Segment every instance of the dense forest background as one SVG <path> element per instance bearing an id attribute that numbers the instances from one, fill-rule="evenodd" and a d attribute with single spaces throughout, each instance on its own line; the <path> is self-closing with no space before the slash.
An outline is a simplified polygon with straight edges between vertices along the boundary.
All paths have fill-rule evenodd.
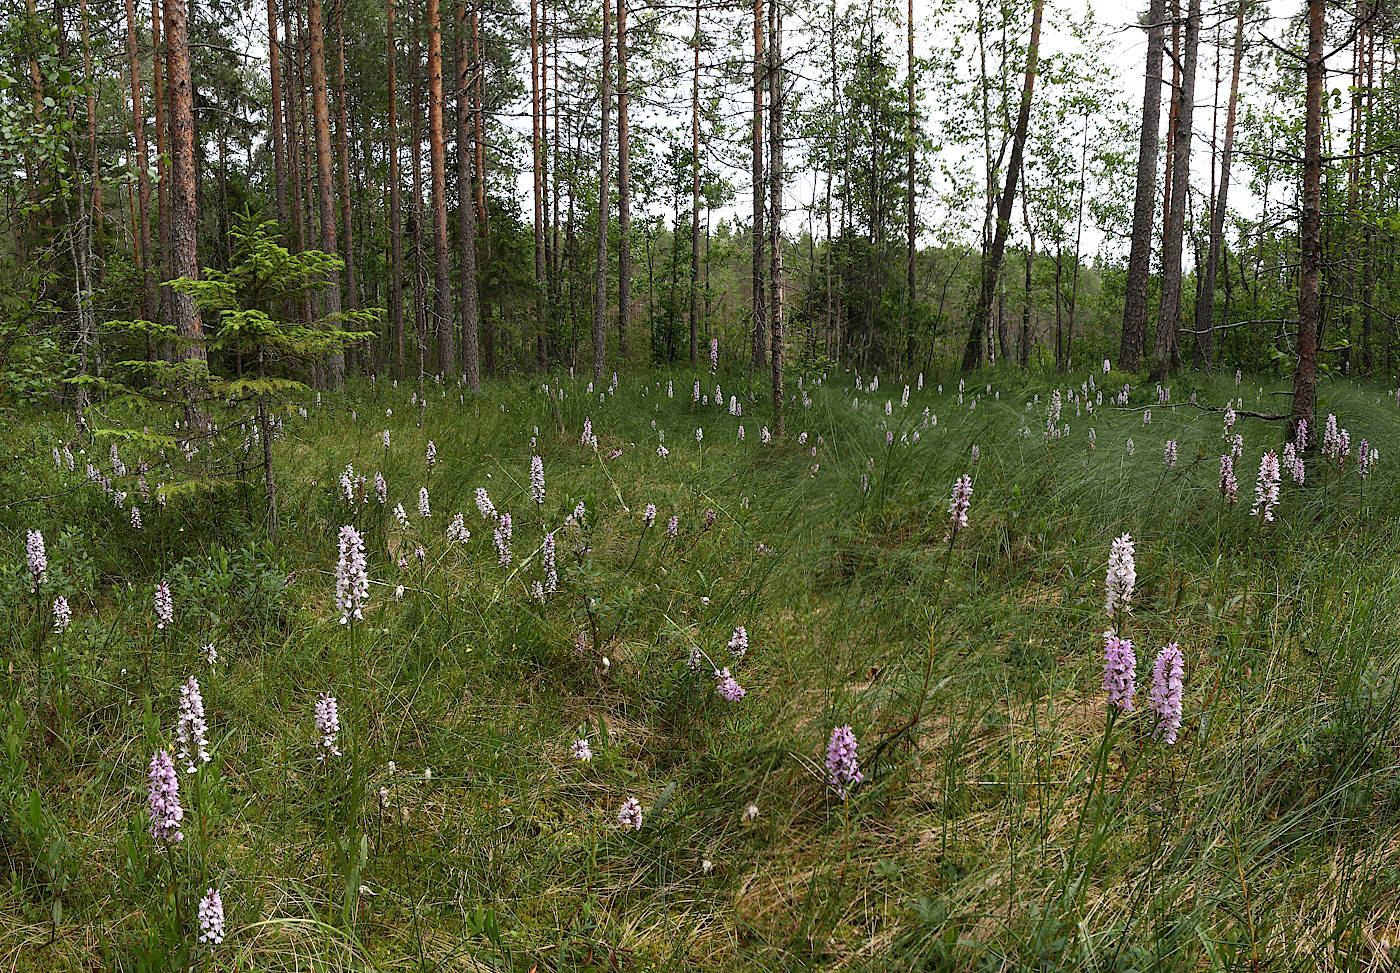
<path id="1" fill-rule="evenodd" d="M 1395 371 L 1400 19 L 1389 0 L 1344 3 L 1165 0 L 1103 22 L 1063 3 L 955 0 L 909 3 L 600 4 L 337 0 L 99 5 L 11 0 L 1 39 L 0 381 L 6 393 L 89 398 L 120 382 L 157 381 L 139 361 L 199 362 L 230 376 L 259 365 L 333 387 L 347 375 L 458 376 L 475 389 L 484 374 L 563 367 L 605 372 L 642 363 L 704 362 L 712 353 L 770 376 L 780 405 L 783 365 L 929 370 L 996 360 L 1064 369 L 1107 356 L 1158 378 L 1181 366 L 1389 374 Z M 251 308 L 302 336 L 259 344 L 219 337 Z M 1125 51 L 1136 69 L 1135 92 L 1120 81 Z"/>

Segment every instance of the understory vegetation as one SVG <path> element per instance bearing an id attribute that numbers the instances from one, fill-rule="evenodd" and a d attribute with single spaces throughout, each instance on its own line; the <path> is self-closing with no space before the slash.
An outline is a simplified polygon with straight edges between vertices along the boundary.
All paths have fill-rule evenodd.
<path id="1" fill-rule="evenodd" d="M 1337 378 L 1319 384 L 1319 414 L 1336 416 L 1302 476 L 1266 463 L 1288 430 L 1249 414 L 1272 414 L 1277 381 L 1189 373 L 1154 389 L 1100 367 L 1068 376 L 987 368 L 963 378 L 809 372 L 790 376 L 786 438 L 768 440 L 767 382 L 733 370 L 489 382 L 479 397 L 450 382 L 351 381 L 344 392 L 291 394 L 268 419 L 278 529 L 271 539 L 259 422 L 246 405 L 210 405 L 206 434 L 165 442 L 166 413 L 124 397 L 75 415 L 34 406 L 0 415 L 0 636 L 7 648 L 0 790 L 0 946 L 11 968 L 548 970 L 811 969 L 1387 969 L 1397 956 L 1397 516 L 1391 459 L 1400 410 L 1392 390 Z M 1137 647 L 1132 708 L 1105 704 L 1105 628 Z M 1177 740 L 1164 733 L 1152 660 L 1172 642 L 1185 662 Z M 1232 456 L 1237 502 L 1222 493 L 1221 456 Z M 962 525 L 953 482 L 966 474 L 972 490 Z"/>

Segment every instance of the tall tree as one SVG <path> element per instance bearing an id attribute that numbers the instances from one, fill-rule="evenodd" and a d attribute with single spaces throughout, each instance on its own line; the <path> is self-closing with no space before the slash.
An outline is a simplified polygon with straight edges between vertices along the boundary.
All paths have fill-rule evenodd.
<path id="1" fill-rule="evenodd" d="M 484 132 L 485 74 L 481 40 L 482 17 L 478 10 L 473 9 L 471 27 L 475 84 L 473 88 L 473 139 L 475 150 L 475 183 L 477 195 L 477 213 L 479 221 L 479 250 L 488 267 L 492 258 L 488 188 L 487 161 Z M 492 306 L 489 298 L 480 301 L 480 312 L 484 365 L 488 376 L 496 373 L 495 335 Z"/>
<path id="2" fill-rule="evenodd" d="M 332 148 L 330 132 L 323 26 L 322 0 L 308 0 L 309 62 L 312 85 L 312 107 L 315 139 L 319 210 L 322 250 L 331 254 L 338 254 L 336 218 L 334 203 L 335 187 L 331 158 Z M 324 292 L 326 317 L 338 327 L 341 308 L 339 272 L 334 266 L 327 273 L 329 283 Z M 329 378 L 333 387 L 339 387 L 344 382 L 345 356 L 342 350 L 328 355 Z"/>
<path id="3" fill-rule="evenodd" d="M 765 343 L 764 278 L 764 209 L 766 204 L 764 182 L 764 65 L 763 0 L 753 0 L 753 113 L 751 146 L 752 156 L 752 348 L 750 370 L 755 373 L 763 369 L 766 363 Z"/>
<path id="4" fill-rule="evenodd" d="M 767 205 L 767 193 L 763 186 L 764 123 L 763 118 L 763 0 L 753 0 L 753 353 L 749 361 L 749 372 L 762 371 L 767 362 L 766 342 L 767 320 L 763 307 L 763 207 Z"/>
<path id="5" fill-rule="evenodd" d="M 1182 259 L 1193 134 L 1194 94 L 1201 19 L 1201 0 L 1190 0 L 1185 28 L 1180 83 L 1177 89 L 1173 114 L 1171 195 L 1170 205 L 1163 233 L 1162 286 L 1156 337 L 1149 376 L 1152 381 L 1161 381 L 1176 363 L 1178 357 L 1183 279 Z"/>
<path id="6" fill-rule="evenodd" d="M 170 221 L 169 217 L 171 184 L 168 167 L 165 76 L 165 48 L 162 41 L 162 0 L 151 0 L 152 14 L 153 123 L 155 138 L 157 184 L 156 189 L 156 217 L 158 252 L 152 262 L 159 270 L 159 279 L 163 279 L 170 260 Z M 158 287 L 156 300 L 159 306 L 150 309 L 151 318 L 164 322 L 168 321 L 169 302 L 165 298 L 164 289 Z"/>
<path id="7" fill-rule="evenodd" d="M 604 374 L 608 294 L 607 284 L 609 219 L 610 215 L 609 198 L 609 140 L 611 93 L 611 0 L 602 0 L 602 69 L 600 79 L 600 135 L 598 189 L 598 202 L 593 330 L 593 371 L 595 380 L 601 380 Z"/>
<path id="8" fill-rule="evenodd" d="M 1236 15 L 1236 26 L 1233 46 L 1231 77 L 1216 196 L 1211 212 L 1209 244 L 1195 316 L 1195 357 L 1197 366 L 1203 363 L 1209 356 L 1214 328 L 1215 293 L 1217 276 L 1223 242 L 1223 233 L 1230 182 L 1241 70 L 1244 48 L 1244 23 L 1249 0 L 1239 0 Z"/>
<path id="9" fill-rule="evenodd" d="M 457 111 L 456 133 L 458 207 L 459 298 L 458 305 L 461 318 L 464 365 L 468 387 L 474 393 L 480 393 L 479 332 L 476 268 L 476 217 L 475 194 L 472 182 L 472 163 L 474 150 L 469 135 L 471 111 L 471 66 L 467 51 L 468 14 L 466 0 L 458 0 L 456 10 Z"/>
<path id="10" fill-rule="evenodd" d="M 1148 295 L 1155 214 L 1157 169 L 1160 138 L 1160 112 L 1164 43 L 1165 0 L 1151 0 L 1146 23 L 1148 40 L 1146 55 L 1145 85 L 1140 133 L 1132 233 L 1126 284 L 1125 304 L 1118 364 L 1121 370 L 1134 371 L 1138 368 L 1146 332 Z"/>
<path id="11" fill-rule="evenodd" d="M 545 278 L 544 257 L 544 163 L 542 151 L 542 126 L 543 122 L 541 100 L 544 81 L 542 76 L 540 27 L 537 5 L 541 0 L 530 0 L 531 107 L 532 191 L 534 262 L 533 297 L 533 311 L 540 364 L 543 365 L 544 319 L 545 312 L 544 289 Z"/>
<path id="12" fill-rule="evenodd" d="M 278 24 L 276 0 L 267 0 L 270 85 L 269 117 L 272 134 L 274 162 L 274 192 L 279 225 L 284 234 L 290 231 L 289 215 L 286 190 L 287 174 L 282 116 L 282 103 L 280 49 L 278 38 Z M 128 0 L 129 7 L 133 0 Z"/>
<path id="13" fill-rule="evenodd" d="M 172 278 L 199 279 L 200 271 L 197 249 L 197 170 L 195 156 L 194 104 L 186 0 L 165 0 L 164 8 L 172 184 L 170 192 L 171 252 L 169 271 Z M 202 319 L 192 296 L 186 291 L 172 289 L 169 300 L 176 332 L 183 340 L 182 356 L 187 360 L 204 360 Z M 188 407 L 190 417 L 202 421 L 202 412 L 197 404 L 191 403 Z"/>
<path id="14" fill-rule="evenodd" d="M 980 293 L 973 316 L 962 360 L 962 369 L 969 372 L 981 363 L 984 329 L 989 328 L 993 302 L 996 292 L 1006 240 L 1009 233 L 1018 177 L 1022 166 L 1038 60 L 1044 0 L 1033 0 L 1032 21 L 1019 111 L 1013 135 L 1010 159 L 1006 171 L 1005 184 L 998 203 L 997 218 L 991 244 L 982 269 Z"/>
<path id="15" fill-rule="evenodd" d="M 700 50 L 701 45 L 700 2 L 696 0 L 694 10 L 694 49 L 691 114 L 691 173 L 692 177 L 691 212 L 691 273 L 689 303 L 689 355 L 691 365 L 697 365 L 699 360 L 698 331 L 700 232 L 699 217 L 700 185 L 699 120 L 699 96 Z"/>
<path id="16" fill-rule="evenodd" d="M 414 327 L 418 390 L 421 398 L 424 388 L 428 339 L 426 299 L 426 281 L 423 254 L 422 131 L 422 84 L 420 48 L 422 33 L 422 23 L 419 15 L 413 18 L 409 60 L 410 108 L 411 113 L 410 160 L 412 179 L 410 218 L 412 257 L 410 262 L 413 272 Z"/>
<path id="17" fill-rule="evenodd" d="M 400 150 L 397 113 L 397 85 L 395 21 L 395 0 L 386 0 L 388 100 L 387 139 L 390 220 L 389 231 L 389 309 L 394 357 L 394 375 L 396 379 L 403 379 L 405 367 L 403 312 L 402 215 L 399 161 Z"/>
<path id="18" fill-rule="evenodd" d="M 350 184 L 348 110 L 345 80 L 345 0 L 336 0 L 335 11 L 337 34 L 337 54 L 336 137 L 339 166 L 339 189 L 342 236 L 342 254 L 345 264 L 346 297 L 352 309 L 358 309 L 360 305 L 356 275 L 352 213 L 352 188 Z"/>
<path id="19" fill-rule="evenodd" d="M 618 354 L 625 362 L 627 354 L 627 334 L 629 323 L 632 287 L 631 216 L 631 151 L 629 121 L 630 87 L 628 77 L 627 42 L 627 0 L 617 0 L 618 116 L 618 155 L 619 252 L 618 273 L 619 301 L 618 315 L 619 341 Z M 557 50 L 556 46 L 556 81 L 557 77 Z"/>
<path id="20" fill-rule="evenodd" d="M 1323 244 L 1321 227 L 1323 90 L 1325 82 L 1325 0 L 1307 0 L 1307 50 L 1305 62 L 1305 121 L 1300 233 L 1301 241 L 1301 262 L 1298 299 L 1298 360 L 1295 368 L 1290 438 L 1295 438 L 1300 423 L 1307 423 L 1310 431 L 1306 446 L 1311 449 L 1319 438 L 1315 431 L 1317 349 L 1320 326 L 1320 288 Z"/>
<path id="21" fill-rule="evenodd" d="M 307 140 L 303 138 L 304 129 L 298 105 L 302 84 L 299 64 L 301 47 L 300 38 L 294 43 L 291 22 L 291 8 L 296 4 L 284 4 L 282 8 L 283 49 L 288 55 L 288 82 L 284 87 L 284 105 L 286 128 L 287 169 L 290 173 L 291 204 L 290 204 L 292 244 L 294 250 L 299 253 L 306 249 L 306 211 L 304 184 L 310 181 L 309 172 L 305 164 L 304 146 Z M 304 325 L 309 325 L 312 319 L 310 295 L 304 292 L 297 303 L 299 316 Z"/>
<path id="22" fill-rule="evenodd" d="M 785 304 L 785 281 L 782 249 L 783 185 L 783 119 L 784 101 L 782 51 L 782 0 L 769 0 L 769 53 L 768 70 L 770 107 L 769 130 L 769 169 L 771 246 L 770 265 L 771 297 L 769 312 L 771 337 L 770 366 L 774 423 L 773 435 L 781 438 L 785 432 L 784 412 L 783 355 Z"/>
<path id="23" fill-rule="evenodd" d="M 151 250 L 150 219 L 150 195 L 149 160 L 144 128 L 144 111 L 142 104 L 134 0 L 126 0 L 127 46 L 129 65 L 138 192 L 137 203 L 138 213 L 136 233 L 133 240 L 135 261 L 142 274 L 142 315 L 150 320 L 156 318 L 159 301 L 153 264 L 154 256 Z"/>
<path id="24" fill-rule="evenodd" d="M 916 214 L 915 135 L 917 122 L 916 109 L 914 37 L 914 0 L 908 0 L 906 29 L 907 51 L 907 88 L 908 110 L 906 137 L 906 249 L 905 290 L 902 311 L 906 341 L 905 367 L 912 367 L 914 350 L 913 311 L 915 293 L 916 251 Z"/>
<path id="25" fill-rule="evenodd" d="M 445 170 L 443 82 L 440 6 L 439 0 L 427 0 L 430 166 L 435 258 L 434 313 L 436 318 L 440 369 L 450 375 L 456 374 L 457 366 L 454 333 L 455 324 L 451 309 L 450 256 L 447 225 Z"/>

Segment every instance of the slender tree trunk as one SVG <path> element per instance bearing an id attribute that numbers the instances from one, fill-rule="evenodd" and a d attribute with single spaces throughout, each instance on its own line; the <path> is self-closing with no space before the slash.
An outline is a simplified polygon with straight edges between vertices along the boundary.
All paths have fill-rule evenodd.
<path id="1" fill-rule="evenodd" d="M 96 85 L 92 82 L 92 53 L 87 0 L 80 0 L 79 5 L 80 28 L 83 51 L 88 123 L 88 135 L 89 163 L 92 182 L 91 193 L 91 216 L 89 237 L 89 253 L 92 259 L 91 277 L 94 283 L 101 283 L 104 273 L 103 238 L 95 231 L 103 224 L 103 203 L 97 137 Z"/>
<path id="2" fill-rule="evenodd" d="M 611 0 L 602 0 L 602 68 L 600 82 L 600 111 L 601 115 L 599 159 L 598 202 L 593 333 L 593 371 L 595 380 L 602 380 L 604 373 L 608 293 L 607 289 L 609 210 L 609 174 L 610 166 L 609 139 L 611 96 Z"/>
<path id="3" fill-rule="evenodd" d="M 1208 252 L 1202 276 L 1201 295 L 1197 305 L 1195 317 L 1195 333 L 1198 364 L 1210 360 L 1215 317 L 1215 293 L 1217 273 L 1223 241 L 1223 233 L 1229 190 L 1240 78 L 1244 47 L 1244 24 L 1248 0 L 1240 0 L 1237 11 L 1230 86 L 1226 124 L 1222 147 L 1217 195 L 1212 211 Z"/>
<path id="4" fill-rule="evenodd" d="M 988 326 L 1014 203 L 1018 175 L 1021 170 L 1037 67 L 1044 0 L 1033 0 L 1032 24 L 1027 53 L 1027 62 L 1019 111 L 1013 137 L 1011 154 L 1006 173 L 1005 187 L 999 200 L 997 219 L 991 246 L 983 266 L 980 294 L 965 347 L 962 363 L 963 372 L 973 370 L 981 363 L 983 330 Z"/>
<path id="5" fill-rule="evenodd" d="M 1325 0 L 1307 0 L 1308 43 L 1305 65 L 1306 84 L 1304 152 L 1301 224 L 1301 269 L 1298 303 L 1298 361 L 1295 369 L 1290 438 L 1295 438 L 1299 422 L 1307 422 L 1310 430 L 1315 430 L 1316 378 L 1319 326 L 1319 305 L 1322 251 L 1321 214 L 1323 91 L 1325 80 L 1324 46 L 1325 38 Z M 1306 443 L 1311 448 L 1320 437 L 1312 431 Z"/>
<path id="6" fill-rule="evenodd" d="M 618 141 L 619 163 L 618 186 L 619 216 L 619 270 L 618 274 L 619 304 L 618 314 L 619 340 L 618 354 L 621 359 L 626 360 L 632 288 L 630 143 L 629 112 L 630 91 L 627 68 L 627 0 L 617 0 L 618 117 Z"/>
<path id="7" fill-rule="evenodd" d="M 390 266 L 389 309 L 394 350 L 394 378 L 402 380 L 405 370 L 405 355 L 403 309 L 402 216 L 399 157 L 400 149 L 397 113 L 397 82 L 395 20 L 395 0 L 386 0 L 388 91 L 388 117 L 387 128 L 388 150 Z"/>
<path id="8" fill-rule="evenodd" d="M 1180 84 L 1176 94 L 1170 210 L 1163 232 L 1162 292 L 1157 331 L 1149 377 L 1151 381 L 1160 381 L 1166 377 L 1176 358 L 1178 349 L 1183 277 L 1182 268 L 1182 251 L 1188 193 L 1190 161 L 1193 137 L 1194 91 L 1201 17 L 1200 0 L 1190 0 L 1185 31 Z"/>
<path id="9" fill-rule="evenodd" d="M 282 119 L 282 92 L 277 10 L 276 0 L 267 0 L 270 82 L 269 118 L 271 125 L 274 155 L 274 191 L 278 221 L 283 235 L 290 232 L 289 214 L 286 189 L 287 181 L 287 170 Z"/>
<path id="10" fill-rule="evenodd" d="M 476 211 L 472 172 L 473 147 L 469 138 L 471 66 L 467 54 L 468 17 L 466 0 L 457 0 L 456 15 L 457 104 L 456 137 L 458 195 L 458 239 L 460 286 L 458 303 L 462 321 L 463 354 L 468 387 L 472 393 L 480 393 L 479 338 L 476 268 Z"/>
<path id="11" fill-rule="evenodd" d="M 1373 367 L 1373 329 L 1375 218 L 1372 212 L 1374 182 L 1372 149 L 1374 144 L 1375 119 L 1375 26 L 1373 22 L 1365 28 L 1361 86 L 1365 93 L 1364 121 L 1362 125 L 1362 150 L 1365 160 L 1362 180 L 1363 208 L 1367 214 L 1363 228 L 1362 257 L 1360 271 L 1362 286 L 1361 312 L 1362 316 L 1361 349 L 1362 371 L 1369 375 Z"/>
<path id="12" fill-rule="evenodd" d="M 1087 179 L 1087 159 L 1089 139 L 1089 119 L 1087 111 L 1084 116 L 1076 209 L 1076 228 L 1070 293 L 1068 303 L 1068 316 L 1063 367 L 1068 369 L 1070 365 L 1078 300 L 1078 291 L 1080 271 L 1082 260 L 1082 240 Z"/>
<path id="13" fill-rule="evenodd" d="M 1018 351 L 1020 368 L 1024 371 L 1028 371 L 1032 338 L 1032 274 L 1035 255 L 1035 238 L 1023 196 L 1023 216 L 1026 225 L 1028 240 L 1024 261 L 1024 298 Z"/>
<path id="14" fill-rule="evenodd" d="M 32 115 L 37 130 L 42 124 L 44 91 L 37 55 L 39 44 L 38 37 L 33 37 L 29 60 L 32 103 Z M 30 202 L 37 204 L 40 200 L 42 179 L 39 160 L 31 153 L 26 153 L 27 181 L 29 185 Z M 36 31 L 39 24 L 34 0 L 26 0 L 26 9 L 29 21 L 29 31 Z M 38 226 L 38 213 L 30 213 L 30 237 L 37 242 Z M 155 49 L 159 57 L 159 42 L 157 37 Z M 153 8 L 153 17 L 159 17 L 157 10 Z"/>
<path id="15" fill-rule="evenodd" d="M 430 158 L 435 260 L 434 303 L 438 341 L 438 369 L 450 376 L 458 373 L 454 335 L 455 325 L 451 304 L 450 256 L 447 222 L 445 170 L 443 77 L 440 8 L 439 0 L 427 0 Z"/>
<path id="16" fill-rule="evenodd" d="M 770 263 L 771 301 L 769 310 L 771 339 L 770 360 L 774 424 L 773 435 L 781 439 L 785 433 L 783 371 L 785 308 L 785 283 L 782 247 L 783 187 L 783 115 L 785 95 L 782 85 L 783 64 L 781 51 L 783 0 L 769 0 L 769 31 L 770 35 L 768 72 L 770 108 L 769 129 L 769 172 L 771 245 Z"/>
<path id="17" fill-rule="evenodd" d="M 198 176 L 195 160 L 194 110 L 186 0 L 165 0 L 166 66 L 168 85 L 172 184 L 170 192 L 171 246 L 170 274 L 174 278 L 199 279 L 200 271 L 197 250 L 197 211 L 196 188 Z M 176 333 L 182 339 L 181 358 L 188 361 L 202 361 L 206 358 L 200 314 L 192 296 L 173 290 L 169 297 Z M 204 422 L 202 409 L 196 402 L 187 404 L 187 416 L 202 426 Z"/>
<path id="18" fill-rule="evenodd" d="M 339 254 L 334 203 L 335 185 L 332 171 L 330 130 L 324 42 L 322 0 L 309 0 L 308 23 L 310 46 L 310 70 L 312 86 L 312 105 L 316 151 L 319 211 L 322 250 L 331 254 Z M 324 292 L 326 317 L 337 321 L 341 311 L 339 272 L 333 267 L 328 274 L 329 283 Z M 342 350 L 328 355 L 329 378 L 333 387 L 339 388 L 344 383 L 345 355 Z"/>
<path id="19" fill-rule="evenodd" d="M 916 206 L 915 137 L 917 124 L 916 105 L 914 47 L 914 0 L 907 0 L 907 87 L 908 113 L 906 137 L 906 248 L 905 289 L 903 305 L 904 328 L 906 333 L 905 366 L 912 367 L 915 354 L 915 341 L 913 315 L 915 295 L 916 249 Z"/>
<path id="20" fill-rule="evenodd" d="M 336 137 L 339 159 L 339 183 L 342 236 L 343 242 L 342 253 L 345 263 L 346 296 L 351 309 L 358 309 L 360 305 L 357 283 L 351 202 L 352 198 L 348 148 L 349 139 L 348 114 L 345 79 L 345 61 L 344 0 L 336 0 L 337 44 L 337 108 Z"/>
<path id="21" fill-rule="evenodd" d="M 1146 331 L 1155 207 L 1157 165 L 1160 137 L 1160 110 L 1164 40 L 1165 0 L 1151 0 L 1147 17 L 1148 44 L 1146 55 L 1146 75 L 1140 135 L 1132 235 L 1126 285 L 1126 298 L 1118 363 L 1121 370 L 1132 372 L 1138 369 Z"/>
<path id="22" fill-rule="evenodd" d="M 283 50 L 289 52 L 288 69 L 288 82 L 284 87 L 284 106 L 286 126 L 286 163 L 290 176 L 290 190 L 291 244 L 294 251 L 300 253 L 306 249 L 306 220 L 304 180 L 309 182 L 309 174 L 306 169 L 303 150 L 305 144 L 298 106 L 301 78 L 299 63 L 300 41 L 293 42 L 290 5 L 284 4 L 282 8 L 283 38 Z M 309 325 L 312 316 L 309 297 L 304 295 L 298 302 L 298 311 L 302 325 Z"/>
<path id="23" fill-rule="evenodd" d="M 554 312 L 557 319 L 562 299 L 562 275 L 565 256 L 561 249 L 560 226 L 560 178 L 559 174 L 561 157 L 560 124 L 560 110 L 561 92 L 559 74 L 559 13 L 557 7 L 551 23 L 553 31 L 551 48 L 553 52 L 553 78 L 555 95 L 553 101 L 552 150 L 550 154 L 555 170 L 551 185 L 552 215 L 550 220 L 552 249 L 554 259 L 551 284 L 551 293 Z M 625 232 L 623 238 L 623 249 L 620 255 L 620 274 L 622 270 L 622 254 L 627 257 L 626 265 L 630 272 L 630 240 Z M 629 164 L 625 161 L 620 168 L 620 183 L 626 184 L 629 179 Z"/>
<path id="24" fill-rule="evenodd" d="M 554 229 L 550 214 L 551 190 L 557 180 L 556 165 L 551 149 L 550 120 L 550 89 L 549 68 L 552 45 L 549 32 L 552 24 L 547 0 L 540 0 L 541 96 L 542 209 L 544 264 L 543 300 L 545 307 L 543 318 L 545 333 L 545 358 L 537 363 L 542 370 L 552 350 L 557 358 L 560 354 L 557 307 L 552 300 L 555 283 Z"/>
<path id="25" fill-rule="evenodd" d="M 159 305 L 156 278 L 154 271 L 154 255 L 151 250 L 150 217 L 151 202 L 150 197 L 149 159 L 144 130 L 144 111 L 142 106 L 134 0 L 126 0 L 127 38 L 138 190 L 137 201 L 137 231 L 133 238 L 135 262 L 142 275 L 143 283 L 141 314 L 147 319 L 155 320 Z"/>
<path id="26" fill-rule="evenodd" d="M 534 256 L 533 309 L 538 363 L 543 369 L 544 361 L 545 272 L 544 261 L 545 252 L 544 235 L 544 196 L 542 128 L 543 121 L 541 103 L 543 81 L 540 51 L 541 41 L 537 4 L 540 0 L 530 0 L 531 101 L 532 117 L 532 191 Z"/>
<path id="27" fill-rule="evenodd" d="M 412 113 L 410 161 L 412 172 L 412 193 L 410 213 L 413 283 L 415 354 L 417 366 L 417 387 L 421 399 L 423 394 L 429 339 L 427 322 L 428 316 L 426 301 L 427 280 L 424 268 L 422 158 L 422 84 L 420 49 L 422 30 L 422 20 L 415 16 L 412 27 L 412 40 L 410 54 L 410 108 Z"/>
<path id="28" fill-rule="evenodd" d="M 691 212 L 691 282 L 689 298 L 689 352 L 691 366 L 699 363 L 699 335 L 698 331 L 699 303 L 698 299 L 700 242 L 699 223 L 700 179 L 699 132 L 699 79 L 701 38 L 700 1 L 696 0 L 694 11 L 694 46 L 691 118 L 691 173 L 692 177 Z"/>
<path id="29" fill-rule="evenodd" d="M 83 72 L 88 120 L 88 145 L 91 186 L 91 194 L 75 193 L 78 220 L 69 229 L 69 239 L 75 267 L 75 301 L 78 323 L 76 344 L 79 357 L 79 373 L 86 376 L 92 374 L 100 356 L 97 346 L 97 329 L 93 305 L 95 289 L 101 281 L 103 260 L 96 231 L 102 220 L 102 205 L 100 171 L 97 154 L 97 138 L 96 87 L 93 81 L 93 66 L 87 0 L 79 0 L 80 31 L 83 48 Z M 86 389 L 80 389 L 75 397 L 79 413 L 89 404 Z"/>
<path id="30" fill-rule="evenodd" d="M 472 13 L 472 36 L 475 83 L 473 91 L 473 109 L 477 208 L 479 222 L 479 254 L 489 270 L 492 258 L 489 212 L 488 181 L 484 130 L 485 72 L 480 35 L 481 15 L 475 8 Z M 480 314 L 485 370 L 489 376 L 496 373 L 496 348 L 492 305 L 489 296 L 480 299 L 481 310 Z"/>
<path id="31" fill-rule="evenodd" d="M 1172 27 L 1169 58 L 1172 70 L 1168 89 L 1171 93 L 1166 130 L 1165 163 L 1161 220 L 1164 226 L 1168 222 L 1174 185 L 1173 178 L 1174 151 L 1178 114 L 1182 59 L 1180 0 L 1171 0 L 1170 21 Z"/>
<path id="32" fill-rule="evenodd" d="M 752 339 L 751 372 L 758 373 L 766 364 L 765 342 L 764 273 L 764 213 L 765 209 L 764 158 L 764 67 L 765 62 L 763 20 L 764 0 L 753 0 L 753 35 L 754 41 L 752 151 L 752 240 L 753 246 L 752 269 Z"/>
<path id="33" fill-rule="evenodd" d="M 157 210 L 156 217 L 158 252 L 149 262 L 156 271 L 156 281 L 164 281 L 170 264 L 170 184 L 166 132 L 166 96 L 164 80 L 165 72 L 165 50 L 162 39 L 162 0 L 152 0 L 153 78 L 153 118 L 155 138 L 157 182 L 156 193 Z M 152 319 L 164 323 L 169 322 L 169 303 L 166 299 L 166 288 L 156 287 L 156 306 L 150 309 Z"/>

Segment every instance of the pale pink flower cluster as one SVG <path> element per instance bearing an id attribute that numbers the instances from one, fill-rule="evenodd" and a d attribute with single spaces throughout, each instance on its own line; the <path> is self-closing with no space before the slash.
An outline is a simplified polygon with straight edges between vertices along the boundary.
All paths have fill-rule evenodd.
<path id="1" fill-rule="evenodd" d="M 1279 499 L 1279 487 L 1281 478 L 1278 455 L 1271 450 L 1262 457 L 1255 490 L 1255 500 L 1250 516 L 1261 516 L 1264 522 L 1272 522 L 1274 518 L 1274 511 Z"/>
<path id="2" fill-rule="evenodd" d="M 169 587 L 166 581 L 162 580 L 158 584 L 154 598 L 154 608 L 157 621 L 157 629 L 165 629 L 167 625 L 173 624 L 174 616 L 173 598 Z"/>
<path id="3" fill-rule="evenodd" d="M 501 513 L 498 518 L 493 537 L 493 542 L 498 554 L 498 561 L 501 566 L 509 566 L 513 557 L 509 546 L 513 530 L 512 519 L 510 513 Z"/>
<path id="4" fill-rule="evenodd" d="M 1131 610 L 1131 601 L 1136 581 L 1134 544 L 1130 534 L 1126 533 L 1114 539 L 1111 548 L 1106 577 L 1106 614 L 1111 617 L 1120 610 L 1125 613 Z"/>
<path id="5" fill-rule="evenodd" d="M 948 507 L 948 512 L 950 516 L 950 527 L 945 537 L 946 541 L 952 542 L 959 531 L 967 526 L 972 490 L 972 482 L 969 475 L 964 474 L 955 481 Z"/>
<path id="6" fill-rule="evenodd" d="M 368 594 L 367 565 L 363 539 L 360 533 L 350 524 L 340 528 L 338 560 L 336 570 L 336 587 L 335 600 L 336 606 L 341 612 L 341 624 L 347 624 L 352 620 L 362 620 L 362 605 Z"/>
<path id="7" fill-rule="evenodd" d="M 338 737 L 340 730 L 337 699 L 328 693 L 322 693 L 318 699 L 314 709 L 315 725 L 319 738 L 317 746 L 319 751 L 318 761 L 325 762 L 329 757 L 342 755 L 338 745 Z"/>
<path id="8" fill-rule="evenodd" d="M 1296 485 L 1303 485 L 1306 471 L 1305 464 L 1293 442 L 1285 442 L 1280 463 L 1282 469 L 1288 472 Z"/>
<path id="9" fill-rule="evenodd" d="M 1225 500 L 1230 503 L 1238 502 L 1238 483 L 1234 471 L 1234 455 L 1226 453 L 1220 457 L 1220 491 Z"/>

